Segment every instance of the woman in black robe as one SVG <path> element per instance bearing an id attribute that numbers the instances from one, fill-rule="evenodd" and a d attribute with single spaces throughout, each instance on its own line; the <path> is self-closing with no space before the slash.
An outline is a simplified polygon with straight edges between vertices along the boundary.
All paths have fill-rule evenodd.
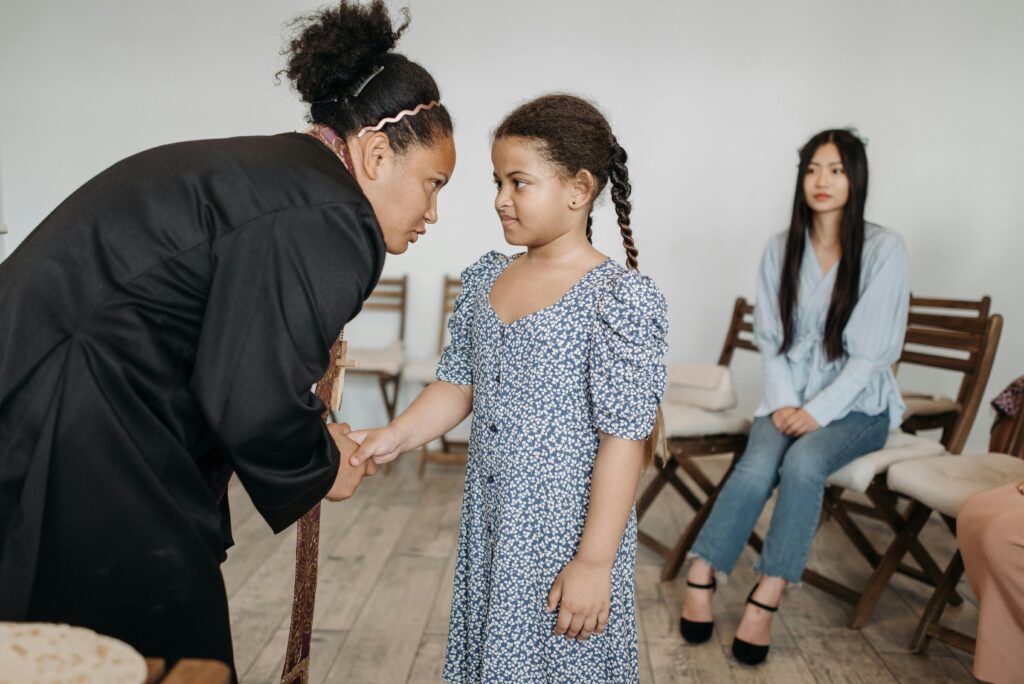
<path id="1" fill-rule="evenodd" d="M 287 74 L 310 107 L 310 132 L 172 144 L 135 155 L 104 171 L 65 200 L 0 266 L 0 619 L 75 623 L 123 639 L 148 656 L 214 658 L 233 664 L 228 608 L 220 567 L 225 552 L 214 476 L 232 468 L 274 532 L 285 529 L 325 497 L 339 499 L 351 494 L 364 472 L 341 463 L 331 431 L 319 419 L 324 406 L 309 390 L 327 367 L 328 351 L 343 325 L 354 317 L 380 277 L 385 252 L 400 253 L 436 218 L 436 195 L 454 170 L 452 124 L 432 76 L 392 49 L 406 24 L 395 30 L 381 0 L 364 7 L 348 1 L 302 20 L 290 45 Z"/>

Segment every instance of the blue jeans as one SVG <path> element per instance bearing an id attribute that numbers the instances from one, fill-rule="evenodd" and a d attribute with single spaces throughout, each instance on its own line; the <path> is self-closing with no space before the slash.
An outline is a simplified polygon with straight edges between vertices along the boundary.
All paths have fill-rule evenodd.
<path id="1" fill-rule="evenodd" d="M 889 415 L 885 413 L 874 416 L 853 412 L 823 428 L 796 438 L 786 436 L 776 429 L 770 416 L 755 418 L 747 447 L 723 488 L 693 547 L 692 553 L 708 562 L 719 572 L 731 573 L 773 489 L 778 486 L 779 494 L 761 555 L 755 569 L 764 575 L 782 578 L 792 583 L 800 581 L 810 548 L 819 520 L 826 480 L 829 475 L 861 456 L 884 447 L 889 427 Z"/>

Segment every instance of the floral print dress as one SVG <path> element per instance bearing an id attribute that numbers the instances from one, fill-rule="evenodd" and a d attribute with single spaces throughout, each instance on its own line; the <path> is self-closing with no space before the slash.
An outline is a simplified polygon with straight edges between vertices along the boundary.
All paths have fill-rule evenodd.
<path id="1" fill-rule="evenodd" d="M 665 383 L 666 302 L 652 280 L 609 259 L 589 271 L 558 302 L 506 325 L 492 309 L 489 296 L 492 284 L 514 258 L 492 251 L 462 273 L 463 288 L 449 323 L 452 339 L 439 364 L 437 378 L 454 384 L 473 384 L 473 415 L 444 678 L 457 684 L 631 684 L 638 681 L 633 582 L 637 533 L 635 511 L 631 513 L 612 569 L 609 623 L 605 632 L 582 643 L 553 634 L 558 612 L 546 612 L 546 597 L 558 573 L 574 558 L 588 512 L 591 475 L 601 432 L 632 440 L 645 439 L 652 430 Z"/>

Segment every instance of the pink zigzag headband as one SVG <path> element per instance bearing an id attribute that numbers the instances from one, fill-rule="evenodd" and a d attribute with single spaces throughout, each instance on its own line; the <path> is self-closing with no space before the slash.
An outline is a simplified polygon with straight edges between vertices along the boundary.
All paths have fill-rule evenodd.
<path id="1" fill-rule="evenodd" d="M 379 123 L 373 126 L 367 126 L 360 130 L 356 137 L 362 137 L 365 133 L 379 131 L 386 125 L 390 123 L 396 123 L 407 116 L 413 116 L 424 110 L 429 110 L 441 104 L 437 99 L 426 104 L 420 104 L 411 110 L 407 109 L 400 112 L 395 116 L 382 119 Z"/>

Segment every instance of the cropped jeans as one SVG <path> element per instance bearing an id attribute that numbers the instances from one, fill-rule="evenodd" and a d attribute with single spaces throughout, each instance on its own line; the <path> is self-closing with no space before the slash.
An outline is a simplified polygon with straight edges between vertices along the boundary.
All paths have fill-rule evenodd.
<path id="1" fill-rule="evenodd" d="M 692 554 L 705 560 L 718 572 L 731 573 L 772 491 L 778 486 L 779 493 L 762 552 L 755 569 L 763 575 L 782 578 L 793 584 L 800 581 L 820 516 L 826 480 L 833 473 L 860 456 L 883 448 L 889 431 L 889 415 L 885 412 L 875 416 L 854 412 L 817 430 L 796 438 L 787 436 L 778 431 L 769 416 L 755 418 L 747 447 L 722 490 L 692 549 Z"/>

